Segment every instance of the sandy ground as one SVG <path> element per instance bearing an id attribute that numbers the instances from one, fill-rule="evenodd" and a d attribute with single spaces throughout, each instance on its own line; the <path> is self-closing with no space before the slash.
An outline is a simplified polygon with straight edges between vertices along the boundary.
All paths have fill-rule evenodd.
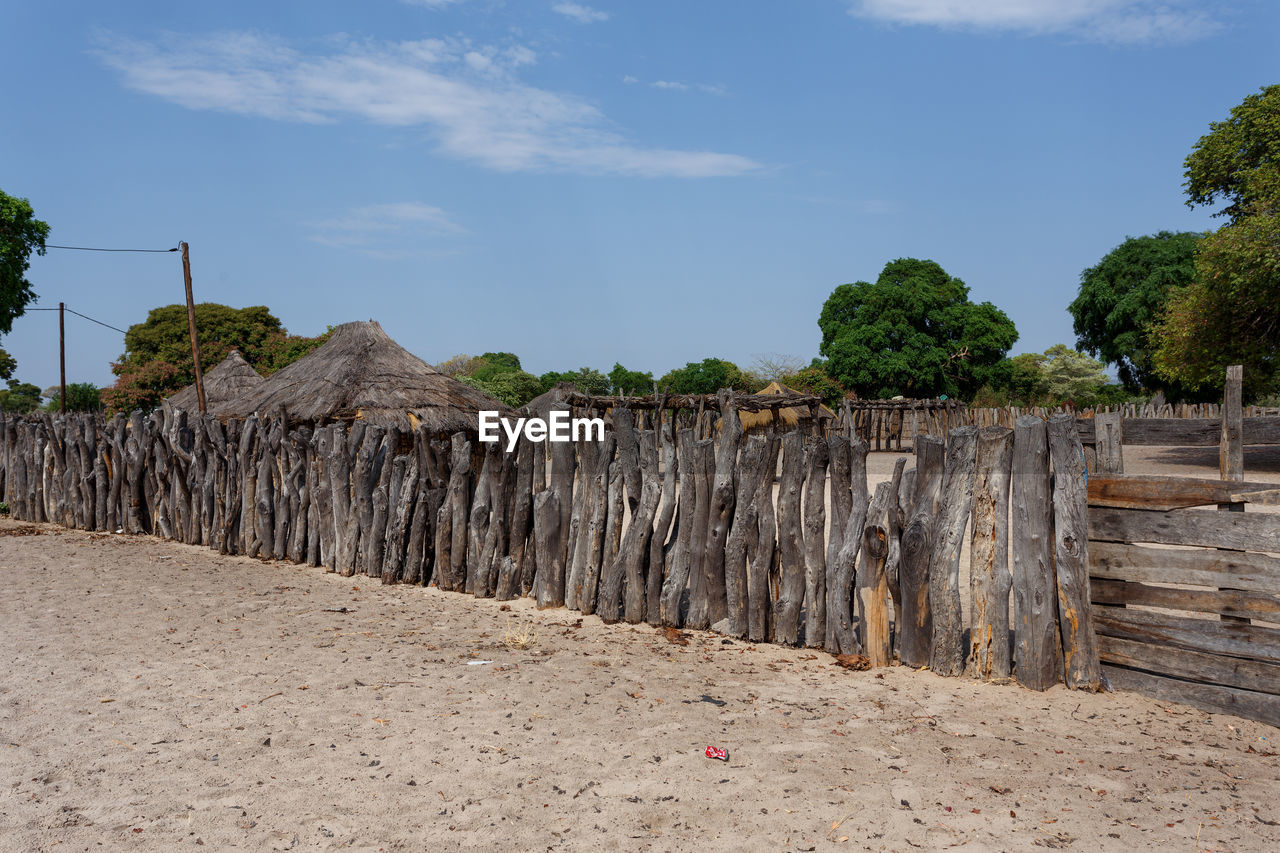
<path id="1" fill-rule="evenodd" d="M 527 600 L 512 605 L 236 557 L 152 539 L 39 528 L 39 535 L 12 535 L 19 523 L 0 521 L 0 850 L 341 849 L 377 850 L 532 849 L 1023 850 L 1280 850 L 1280 729 L 1124 694 L 1043 693 L 895 668 L 851 673 L 823 653 L 741 643 L 694 631 L 671 640 L 648 626 L 608 626 L 563 610 L 535 611 Z M 532 632 L 528 648 L 507 648 L 502 638 Z M 728 763 L 704 758 L 707 744 L 728 749 Z"/>

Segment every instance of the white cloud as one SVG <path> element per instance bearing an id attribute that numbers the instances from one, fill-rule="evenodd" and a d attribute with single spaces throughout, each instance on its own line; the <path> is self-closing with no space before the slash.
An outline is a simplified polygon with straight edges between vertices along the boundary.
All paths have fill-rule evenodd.
<path id="1" fill-rule="evenodd" d="M 467 234 L 466 229 L 451 221 L 446 212 L 437 207 L 417 202 L 400 202 L 357 207 L 339 216 L 311 223 L 313 241 L 329 246 L 350 249 L 365 254 L 381 258 L 403 257 L 421 252 L 424 247 L 444 237 L 457 237 Z"/>
<path id="2" fill-rule="evenodd" d="M 623 84 L 634 84 L 638 82 L 638 78 L 631 75 L 625 75 L 622 79 Z"/>
<path id="3" fill-rule="evenodd" d="M 704 83 L 688 84 L 678 81 L 658 80 L 648 84 L 653 88 L 676 91 L 687 91 L 691 89 L 695 89 L 706 94 L 721 96 L 727 94 L 724 86 L 717 84 L 708 84 Z M 624 77 L 624 83 L 632 83 L 637 82 L 635 77 Z"/>
<path id="4" fill-rule="evenodd" d="M 339 36 L 326 40 L 327 52 L 306 53 L 281 40 L 253 33 L 235 32 L 202 37 L 170 35 L 152 43 L 108 35 L 101 37 L 100 58 L 120 74 L 125 86 L 193 109 L 219 111 L 291 122 L 326 123 L 354 119 L 391 127 L 428 129 L 443 154 L 500 171 L 570 171 L 579 173 L 687 177 L 739 175 L 759 169 L 759 164 L 740 154 L 648 148 L 620 136 L 596 107 L 581 98 L 525 85 L 515 75 L 515 70 L 534 61 L 533 53 L 524 47 L 490 48 L 455 39 L 380 43 Z"/>
<path id="5" fill-rule="evenodd" d="M 608 20 L 610 14 L 573 2 L 559 2 L 552 6 L 552 10 L 560 14 L 585 24 Z"/>
<path id="6" fill-rule="evenodd" d="M 1220 29 L 1220 24 L 1208 13 L 1189 0 L 855 0 L 849 9 L 852 15 L 893 23 L 982 31 L 1005 31 L 1032 34 L 1063 34 L 1106 43 L 1182 43 L 1206 36 Z"/>
<path id="7" fill-rule="evenodd" d="M 684 91 L 689 88 L 687 84 L 673 81 L 657 80 L 650 85 L 655 88 L 663 89 Z"/>

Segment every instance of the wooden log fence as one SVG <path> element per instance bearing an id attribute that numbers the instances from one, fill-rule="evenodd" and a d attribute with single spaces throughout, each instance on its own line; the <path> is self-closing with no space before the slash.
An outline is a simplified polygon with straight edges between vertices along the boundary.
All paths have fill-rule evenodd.
<path id="1" fill-rule="evenodd" d="M 609 403 L 611 426 L 603 441 L 531 443 L 521 438 L 512 452 L 469 435 L 402 434 L 367 423 L 298 424 L 265 414 L 229 422 L 165 407 L 149 415 L 6 417 L 0 420 L 0 492 L 15 518 L 84 529 L 155 535 L 235 554 L 321 566 L 328 571 L 502 599 L 532 595 L 540 608 L 566 606 L 613 621 L 716 630 L 730 636 L 867 656 L 869 665 L 929 665 L 940 674 L 1017 681 L 1039 690 L 1056 683 L 1097 690 L 1099 653 L 1117 655 L 1116 634 L 1133 643 L 1141 618 L 1110 615 L 1122 592 L 1144 602 L 1170 602 L 1170 593 L 1116 587 L 1115 561 L 1141 566 L 1125 536 L 1153 545 L 1169 538 L 1158 521 L 1139 526 L 1122 514 L 1147 497 L 1097 479 L 1100 498 L 1123 503 L 1084 510 L 1082 452 L 1074 416 L 1023 415 L 1013 428 L 943 421 L 949 430 L 914 438 L 915 468 L 898 463 L 889 482 L 867 489 L 867 454 L 876 440 L 859 429 L 852 406 L 842 429 L 825 436 L 809 427 L 745 436 L 735 416 L 742 398 L 723 392 L 690 412 L 688 399 L 664 399 L 632 409 L 627 399 L 585 399 L 592 408 Z M 1233 514 L 1228 525 L 1213 517 L 1199 539 L 1214 559 L 1185 567 L 1183 576 L 1214 582 L 1215 594 L 1196 599 L 1202 611 L 1266 616 L 1275 610 L 1270 588 L 1256 579 L 1280 572 L 1256 547 L 1263 537 L 1255 514 Z M 1215 654 L 1258 646 L 1272 629 L 1214 621 L 1224 640 L 1188 652 Z M 961 546 L 967 539 L 972 554 L 968 581 L 972 604 L 961 608 Z M 1207 497 L 1232 497 L 1257 485 L 1238 482 Z M 1169 622 L 1162 636 L 1183 636 L 1196 627 Z M 1109 627 L 1090 612 L 1106 607 Z M 1123 583 L 1144 584 L 1141 571 Z"/>

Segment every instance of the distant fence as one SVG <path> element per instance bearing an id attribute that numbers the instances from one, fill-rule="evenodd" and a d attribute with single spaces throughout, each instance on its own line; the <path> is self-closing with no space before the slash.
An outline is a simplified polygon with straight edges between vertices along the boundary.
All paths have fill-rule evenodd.
<path id="1" fill-rule="evenodd" d="M 1100 679 L 1088 588 L 1085 469 L 1072 415 L 1020 418 L 1014 429 L 962 427 L 916 440 L 914 470 L 899 462 L 890 481 L 867 491 L 866 443 L 856 435 L 807 436 L 800 431 L 744 436 L 731 395 L 721 392 L 719 431 L 678 428 L 656 408 L 638 423 L 630 408 L 615 406 L 604 442 L 537 444 L 522 440 L 511 454 L 461 433 L 446 440 L 356 422 L 311 426 L 257 418 L 225 422 L 165 408 L 149 416 L 8 418 L 3 423 L 3 493 L 16 518 L 86 529 L 149 533 L 230 553 L 324 566 L 332 571 L 503 599 L 532 594 L 540 607 L 564 606 L 615 621 L 716 630 L 730 636 L 819 648 L 877 667 L 899 660 L 943 674 L 1017 680 L 1039 690 L 1059 682 L 1094 690 Z M 961 606 L 961 552 L 972 517 L 968 617 Z"/>

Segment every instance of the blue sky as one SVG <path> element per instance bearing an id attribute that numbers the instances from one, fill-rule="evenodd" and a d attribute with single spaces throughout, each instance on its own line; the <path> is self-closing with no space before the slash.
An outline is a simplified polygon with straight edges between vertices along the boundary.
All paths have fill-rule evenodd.
<path id="1" fill-rule="evenodd" d="M 1212 121 L 1278 75 L 1280 6 L 1260 0 L 1215 3 L 1133 0 L 804 0 L 793 2 L 562 2 L 558 0 L 451 0 L 242 3 L 10 3 L 0 35 L 7 85 L 0 87 L 0 190 L 29 198 L 56 244 L 159 249 L 189 241 L 197 300 L 270 307 L 293 333 L 316 334 L 330 324 L 372 317 L 409 350 L 434 363 L 459 352 L 515 351 L 532 372 L 623 365 L 658 373 L 713 354 L 748 366 L 759 353 L 817 356 L 819 310 L 836 284 L 873 278 L 894 257 L 930 257 L 1013 317 L 1021 334 L 1014 353 L 1074 342 L 1067 311 L 1081 272 L 1129 235 L 1215 227 L 1209 214 L 1182 205 L 1182 160 Z M 52 250 L 29 270 L 43 307 L 68 306 L 119 328 L 144 320 L 147 309 L 183 299 L 177 255 L 113 255 Z M 57 383 L 57 314 L 32 311 L 0 343 L 19 360 L 18 377 L 44 387 Z M 124 343 L 119 333 L 68 316 L 68 380 L 107 384 Z"/>

